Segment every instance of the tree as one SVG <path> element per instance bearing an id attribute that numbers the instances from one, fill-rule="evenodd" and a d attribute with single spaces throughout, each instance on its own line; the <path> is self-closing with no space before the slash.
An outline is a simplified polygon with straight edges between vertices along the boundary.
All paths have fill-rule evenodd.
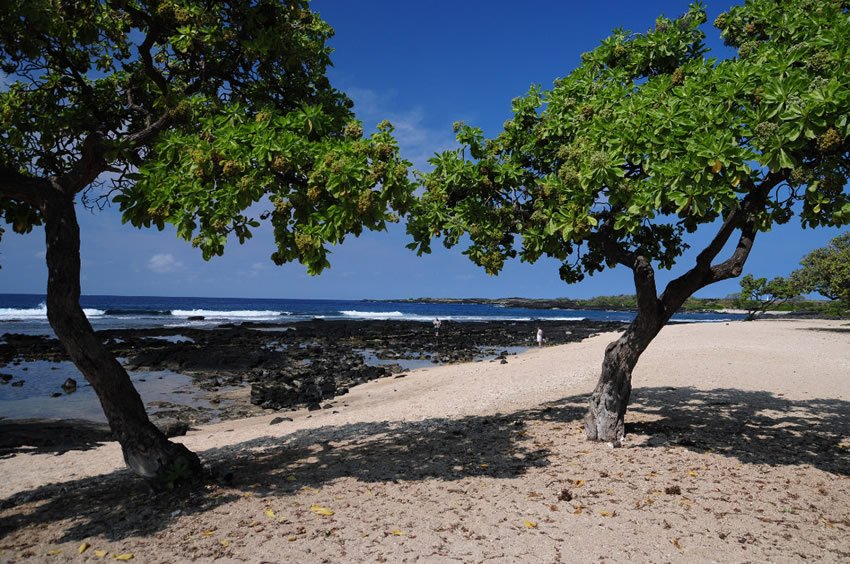
<path id="1" fill-rule="evenodd" d="M 637 316 L 621 337 L 607 348 L 598 384 L 592 394 L 585 422 L 587 438 L 615 442 L 624 435 L 624 419 L 631 391 L 631 373 L 643 351 L 687 298 L 708 285 L 740 275 L 758 233 L 799 214 L 803 227 L 845 225 L 850 219 L 850 199 L 845 185 L 850 169 L 848 134 L 850 105 L 850 24 L 847 1 L 795 0 L 751 0 L 719 16 L 715 22 L 727 44 L 737 49 L 736 57 L 721 61 L 707 58 L 700 26 L 707 18 L 702 6 L 696 3 L 679 19 L 657 18 L 654 28 L 641 35 L 617 29 L 594 50 L 582 55 L 581 64 L 546 92 L 534 85 L 526 95 L 513 100 L 513 116 L 495 138 L 485 138 L 482 130 L 458 122 L 454 128 L 462 148 L 432 158 L 433 171 L 421 177 L 425 190 L 408 226 L 418 253 L 429 252 L 432 237 L 442 236 L 448 248 L 469 237 L 465 255 L 492 274 L 500 272 L 506 260 L 517 257 L 532 263 L 544 255 L 561 261 L 560 278 L 569 283 L 618 264 L 632 271 L 638 305 Z M 671 269 L 687 246 L 682 236 L 702 228 L 715 233 L 692 265 L 658 294 L 655 279 L 656 268 Z"/>
<path id="2" fill-rule="evenodd" d="M 816 292 L 832 300 L 836 300 L 846 307 L 850 307 L 850 231 L 831 240 L 827 246 L 813 251 L 801 260 L 802 267 L 792 273 L 792 279 L 801 287 L 803 292 Z"/>
<path id="3" fill-rule="evenodd" d="M 768 310 L 772 306 L 779 305 L 799 295 L 799 291 L 791 280 L 780 277 L 776 277 L 769 281 L 764 277 L 756 279 L 752 274 L 747 274 L 740 281 L 741 292 L 736 296 L 735 301 L 736 306 L 747 311 L 746 321 L 751 321 Z"/>
<path id="4" fill-rule="evenodd" d="M 328 266 L 327 247 L 365 229 L 382 229 L 404 212 L 412 194 L 405 161 L 401 160 L 388 122 L 367 138 L 351 112 L 352 102 L 325 78 L 331 50 L 325 44 L 334 31 L 301 0 L 11 0 L 0 11 L 0 65 L 12 83 L 0 91 L 0 213 L 17 233 L 44 225 L 48 271 L 47 304 L 49 322 L 71 358 L 96 391 L 128 466 L 140 476 L 161 483 L 199 475 L 200 460 L 183 446 L 169 442 L 151 422 L 123 367 L 107 351 L 79 307 L 80 281 L 79 234 L 75 205 L 95 206 L 114 199 L 126 220 L 139 227 L 171 225 L 207 258 L 222 254 L 228 238 L 249 239 L 259 219 L 270 219 L 276 241 L 273 262 L 301 261 L 312 274 Z"/>

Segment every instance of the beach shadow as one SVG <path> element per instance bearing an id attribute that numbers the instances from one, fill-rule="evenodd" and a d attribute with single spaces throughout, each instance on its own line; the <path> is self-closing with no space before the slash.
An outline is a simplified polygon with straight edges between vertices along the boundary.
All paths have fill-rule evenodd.
<path id="1" fill-rule="evenodd" d="M 113 439 L 108 425 L 84 420 L 63 420 L 29 419 L 27 420 L 0 420 L 0 459 L 26 453 L 31 454 L 52 453 L 59 455 L 71 450 L 89 450 Z"/>
<path id="2" fill-rule="evenodd" d="M 247 493 L 257 497 L 292 495 L 306 486 L 318 487 L 341 477 L 353 477 L 362 482 L 395 482 L 430 480 L 454 481 L 478 474 L 507 479 L 520 478 L 529 468 L 547 465 L 550 452 L 526 436 L 525 421 L 512 414 L 504 416 L 433 419 L 415 422 L 381 422 L 327 426 L 274 437 L 270 436 L 199 453 L 217 478 L 208 484 L 207 490 L 181 494 L 153 494 L 143 482 L 124 469 L 107 475 L 44 486 L 0 501 L 0 538 L 20 529 L 56 521 L 67 521 L 72 523 L 57 540 L 61 542 L 98 538 L 118 540 L 137 535 L 149 535 L 166 528 L 177 516 L 209 511 Z M 27 511 L 14 511 L 14 507 L 27 502 Z"/>
<path id="3" fill-rule="evenodd" d="M 0 501 L 0 538 L 20 529 L 57 521 L 71 522 L 59 541 L 79 541 L 89 538 L 123 539 L 135 535 L 150 535 L 166 528 L 177 516 L 208 512 L 243 495 L 284 497 L 346 477 L 365 483 L 437 480 L 450 482 L 481 474 L 498 479 L 520 479 L 529 469 L 549 466 L 552 452 L 526 432 L 526 426 L 543 423 L 568 424 L 573 428 L 582 421 L 587 403 L 587 395 L 576 395 L 532 409 L 485 417 L 443 418 L 409 422 L 390 421 L 339 425 L 264 437 L 199 453 L 217 477 L 202 490 L 178 494 L 152 494 L 145 484 L 125 469 L 102 476 L 44 486 Z M 766 392 L 735 390 L 656 387 L 634 389 L 627 419 L 627 447 L 642 449 L 684 448 L 697 452 L 712 452 L 750 464 L 807 465 L 842 476 L 849 475 L 850 402 L 834 399 L 791 400 Z M 16 506 L 26 503 L 26 510 L 15 511 Z"/>
<path id="4" fill-rule="evenodd" d="M 636 388 L 632 393 L 632 404 L 626 418 L 626 433 L 636 440 L 644 438 L 643 448 L 663 448 L 669 446 L 679 446 L 698 452 L 710 452 L 734 458 L 745 464 L 792 465 L 809 465 L 824 471 L 846 476 L 850 473 L 850 402 L 839 399 L 790 400 L 781 395 L 760 391 L 746 391 L 727 388 L 704 390 L 689 387 L 681 388 Z"/>

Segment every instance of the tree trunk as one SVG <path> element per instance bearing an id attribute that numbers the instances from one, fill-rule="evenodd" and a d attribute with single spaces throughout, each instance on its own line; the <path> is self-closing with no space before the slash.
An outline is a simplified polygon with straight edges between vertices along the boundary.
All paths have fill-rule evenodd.
<path id="1" fill-rule="evenodd" d="M 591 396 L 588 411 L 585 417 L 585 425 L 586 435 L 589 440 L 595 440 L 618 443 L 625 435 L 624 419 L 630 397 L 632 371 L 642 353 L 664 325 L 665 321 L 661 316 L 639 314 L 619 339 L 609 344 L 606 350 L 599 381 Z"/>
<path id="2" fill-rule="evenodd" d="M 96 392 L 115 438 L 119 441 L 126 464 L 133 472 L 160 487 L 171 487 L 177 482 L 192 481 L 200 477 L 202 469 L 199 458 L 183 445 L 170 442 L 161 431 L 150 422 L 143 404 L 126 371 L 99 340 L 80 306 L 80 238 L 73 197 L 58 193 L 48 200 L 43 209 L 46 238 L 46 260 L 48 268 L 47 308 L 50 325 L 77 367 Z"/>

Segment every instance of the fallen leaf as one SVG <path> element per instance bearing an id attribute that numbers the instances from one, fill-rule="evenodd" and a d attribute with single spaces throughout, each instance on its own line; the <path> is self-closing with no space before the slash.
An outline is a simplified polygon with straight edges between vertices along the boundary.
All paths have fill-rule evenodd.
<path id="1" fill-rule="evenodd" d="M 526 528 L 532 529 L 533 528 L 537 528 L 537 523 L 532 521 L 526 520 L 524 520 L 524 524 Z"/>
<path id="2" fill-rule="evenodd" d="M 391 531 L 391 534 L 395 536 L 403 536 L 404 534 L 401 530 L 397 529 Z"/>
<path id="3" fill-rule="evenodd" d="M 688 470 L 688 476 L 695 477 L 697 477 L 699 474 L 694 470 Z"/>
<path id="4" fill-rule="evenodd" d="M 244 498 L 249 498 L 253 497 L 253 493 L 251 492 L 245 492 L 247 493 L 243 493 L 242 496 Z"/>
<path id="5" fill-rule="evenodd" d="M 480 465 L 479 463 L 479 467 L 483 469 L 487 469 L 489 468 L 489 464 L 485 463 L 481 463 Z"/>
<path id="6" fill-rule="evenodd" d="M 82 554 L 88 550 L 88 549 L 91 545 L 86 542 L 82 542 L 84 543 L 81 543 L 78 550 L 79 554 Z"/>
<path id="7" fill-rule="evenodd" d="M 287 539 L 289 542 L 293 542 L 297 540 L 297 537 L 293 535 L 292 535 L 287 538 Z"/>
<path id="8" fill-rule="evenodd" d="M 221 546 L 226 548 L 230 546 L 230 542 L 228 539 L 224 539 L 220 541 Z"/>
<path id="9" fill-rule="evenodd" d="M 63 552 L 59 549 L 54 549 L 47 552 L 48 555 L 58 555 L 62 553 Z"/>
<path id="10" fill-rule="evenodd" d="M 315 504 L 310 507 L 311 511 L 318 515 L 326 516 L 330 516 L 334 515 L 334 511 L 328 508 Z"/>
<path id="11" fill-rule="evenodd" d="M 201 535 L 204 537 L 210 537 L 214 535 L 214 531 L 212 530 L 205 530 L 201 532 Z"/>
<path id="12" fill-rule="evenodd" d="M 599 513 L 600 516 L 607 517 L 612 517 L 613 515 L 614 514 L 610 512 L 605 510 L 600 510 Z"/>
<path id="13" fill-rule="evenodd" d="M 575 507 L 573 513 L 574 515 L 578 515 L 582 514 L 583 508 L 583 506 L 579 505 Z"/>
<path id="14" fill-rule="evenodd" d="M 124 554 L 115 555 L 113 558 L 117 560 L 125 561 L 132 560 L 135 556 L 131 553 L 122 553 Z"/>
<path id="15" fill-rule="evenodd" d="M 670 541 L 673 546 L 680 550 L 682 550 L 682 547 L 680 543 L 678 538 L 675 538 Z"/>
<path id="16" fill-rule="evenodd" d="M 292 474 L 291 474 L 286 477 L 286 479 L 287 481 L 292 482 L 296 481 L 296 476 Z"/>
<path id="17" fill-rule="evenodd" d="M 266 508 L 264 511 L 264 515 L 265 515 L 270 518 L 275 518 L 276 516 L 275 512 L 270 508 Z"/>
<path id="18" fill-rule="evenodd" d="M 108 551 L 102 550 L 95 550 L 94 554 L 96 555 L 94 556 L 101 558 L 105 557 L 108 553 Z"/>
<path id="19" fill-rule="evenodd" d="M 582 487 L 585 483 L 585 481 L 581 479 L 576 479 L 578 480 L 574 480 L 573 483 L 575 487 Z"/>

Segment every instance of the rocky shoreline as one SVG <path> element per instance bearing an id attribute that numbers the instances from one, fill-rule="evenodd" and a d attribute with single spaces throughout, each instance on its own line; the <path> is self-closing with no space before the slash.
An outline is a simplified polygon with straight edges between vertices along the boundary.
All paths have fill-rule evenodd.
<path id="1" fill-rule="evenodd" d="M 182 434 L 188 426 L 212 421 L 242 418 L 273 410 L 310 409 L 341 409 L 340 400 L 351 387 L 382 377 L 405 377 L 411 367 L 474 361 L 507 362 L 511 353 L 533 345 L 537 326 L 543 328 L 547 346 L 579 341 L 601 332 L 622 329 L 624 325 L 618 322 L 579 321 L 529 321 L 443 322 L 438 338 L 431 324 L 412 321 L 327 321 L 317 319 L 289 324 L 248 323 L 222 325 L 214 329 L 172 328 L 109 330 L 98 333 L 112 353 L 131 371 L 170 371 L 189 376 L 204 393 L 213 409 L 182 405 L 179 399 L 148 405 L 152 418 L 170 434 Z M 53 338 L 5 333 L 0 342 L 0 374 L 6 365 L 34 361 L 60 362 L 68 360 L 60 343 Z"/>

